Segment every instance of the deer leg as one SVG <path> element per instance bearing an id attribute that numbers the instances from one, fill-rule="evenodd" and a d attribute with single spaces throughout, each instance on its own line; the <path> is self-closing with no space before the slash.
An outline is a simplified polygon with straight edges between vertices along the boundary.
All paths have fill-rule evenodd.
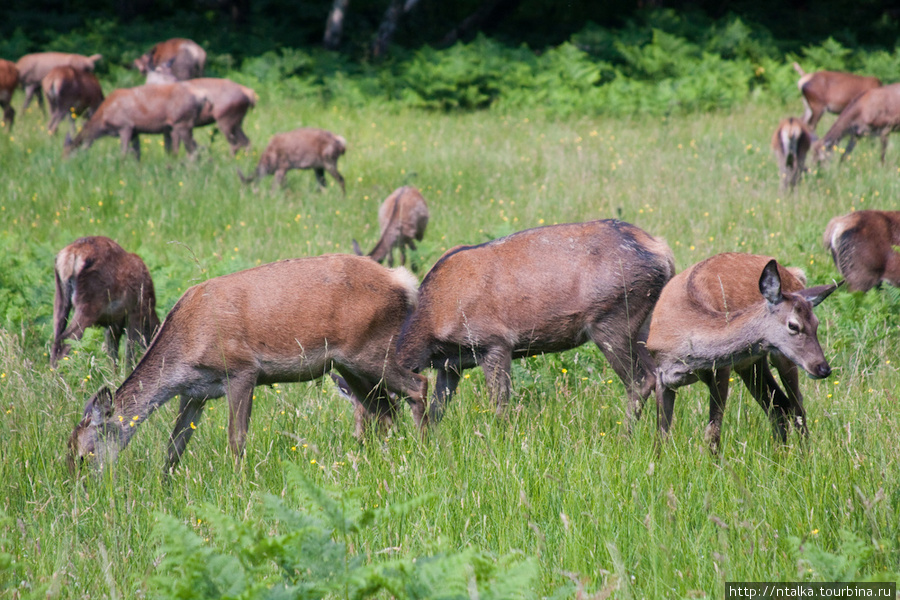
<path id="1" fill-rule="evenodd" d="M 272 192 L 279 188 L 284 188 L 284 180 L 286 173 L 288 169 L 285 167 L 279 167 L 275 172 L 272 187 Z"/>
<path id="2" fill-rule="evenodd" d="M 205 400 L 200 400 L 183 395 L 180 398 L 180 407 L 173 431 L 171 435 L 168 450 L 168 456 L 167 471 L 172 471 L 179 462 L 186 446 L 202 416 L 202 410 L 205 404 Z"/>
<path id="3" fill-rule="evenodd" d="M 886 129 L 880 136 L 881 140 L 881 161 L 882 165 L 884 164 L 887 145 L 888 143 L 888 136 L 890 132 L 890 129 Z"/>
<path id="4" fill-rule="evenodd" d="M 346 195 L 345 183 L 344 179 L 337 169 L 336 165 L 331 164 L 327 164 L 325 168 L 339 184 L 341 188 L 344 195 Z"/>
<path id="5" fill-rule="evenodd" d="M 703 436 L 708 442 L 712 454 L 717 455 L 719 450 L 722 422 L 728 393 L 730 368 L 721 368 L 714 371 L 698 374 L 700 380 L 706 384 L 710 392 L 709 421 Z"/>
<path id="6" fill-rule="evenodd" d="M 167 130 L 163 132 L 164 150 L 166 154 L 171 154 L 173 150 L 173 139 L 171 130 Z"/>
<path id="7" fill-rule="evenodd" d="M 808 436 L 808 429 L 802 394 L 799 388 L 799 367 L 784 356 L 779 354 L 771 354 L 770 358 L 778 373 L 785 390 L 788 403 L 785 412 L 794 426 L 803 436 Z"/>
<path id="8" fill-rule="evenodd" d="M 628 396 L 628 402 L 626 408 L 626 426 L 629 434 L 635 422 L 640 418 L 647 398 L 654 388 L 652 361 L 645 345 L 624 335 L 616 339 L 611 338 L 605 328 L 599 325 L 594 325 L 592 334 L 592 338 L 624 385 Z"/>
<path id="9" fill-rule="evenodd" d="M 392 398 L 384 384 L 380 382 L 374 383 L 365 377 L 357 374 L 350 369 L 337 366 L 338 370 L 341 374 L 344 383 L 350 392 L 350 399 L 354 406 L 355 428 L 354 435 L 361 443 L 370 424 L 377 420 L 384 430 L 388 431 L 392 428 L 394 420 L 399 411 L 396 401 Z"/>
<path id="10" fill-rule="evenodd" d="M 484 372 L 490 399 L 496 404 L 496 413 L 498 417 L 504 416 L 508 403 L 511 389 L 511 363 L 512 359 L 511 350 L 505 347 L 495 346 L 482 355 L 478 361 Z"/>
<path id="11" fill-rule="evenodd" d="M 845 148 L 840 160 L 840 163 L 843 163 L 847 156 L 851 153 L 855 146 L 857 141 L 857 136 L 851 132 L 850 138 L 846 147 Z"/>
<path id="12" fill-rule="evenodd" d="M 121 338 L 123 331 L 122 325 L 114 324 L 105 328 L 105 342 L 106 350 L 115 368 L 118 366 L 118 357 Z"/>
<path id="13" fill-rule="evenodd" d="M 324 169 L 320 168 L 314 168 L 315 177 L 319 186 L 320 190 L 324 190 L 327 186 L 327 183 L 325 177 L 325 173 Z"/>
<path id="14" fill-rule="evenodd" d="M 228 378 L 226 393 L 229 409 L 229 423 L 228 428 L 229 446 L 237 461 L 242 457 L 246 441 L 252 407 L 252 393 L 255 386 L 255 378 L 235 372 Z"/>
<path id="15" fill-rule="evenodd" d="M 75 309 L 74 313 L 71 320 L 66 328 L 54 342 L 51 357 L 54 364 L 69 353 L 71 347 L 62 343 L 69 338 L 74 341 L 78 341 L 82 338 L 87 327 L 93 326 L 97 321 L 99 317 L 100 311 L 91 309 L 90 304 L 79 304 Z"/>
<path id="16" fill-rule="evenodd" d="M 193 156 L 198 148 L 192 134 L 192 129 L 189 125 L 188 127 L 179 129 L 179 136 L 183 144 L 188 155 Z M 176 155 L 177 153 L 177 146 L 176 148 Z"/>
<path id="17" fill-rule="evenodd" d="M 65 117 L 65 113 L 61 111 L 55 109 L 51 111 L 51 119 L 48 125 L 48 133 L 53 136 L 57 130 L 59 124 L 61 120 Z"/>
<path id="18" fill-rule="evenodd" d="M 667 439 L 673 418 L 674 404 L 676 394 L 675 389 L 665 386 L 659 378 L 656 383 L 657 421 L 659 441 L 664 441 Z"/>
<path id="19" fill-rule="evenodd" d="M 788 398 L 780 388 L 774 379 L 765 358 L 737 371 L 743 381 L 769 418 L 775 433 L 782 442 L 786 442 L 786 434 L 787 408 L 791 403 Z"/>

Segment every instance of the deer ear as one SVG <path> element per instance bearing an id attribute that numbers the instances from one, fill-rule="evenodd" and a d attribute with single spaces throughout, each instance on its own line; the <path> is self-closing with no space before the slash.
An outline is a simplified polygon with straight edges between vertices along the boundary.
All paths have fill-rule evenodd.
<path id="1" fill-rule="evenodd" d="M 772 259 L 765 267 L 761 275 L 759 282 L 759 289 L 761 293 L 771 305 L 775 305 L 779 303 L 783 300 L 780 276 L 778 272 L 776 259 Z"/>
<path id="2" fill-rule="evenodd" d="M 92 423 L 98 424 L 106 421 L 112 415 L 113 409 L 113 398 L 112 393 L 108 387 L 104 386 L 91 398 L 85 410 L 85 416 L 90 411 Z"/>
<path id="3" fill-rule="evenodd" d="M 835 284 L 816 286 L 802 290 L 798 293 L 813 305 L 814 307 L 817 306 L 833 292 L 845 282 L 843 280 Z"/>

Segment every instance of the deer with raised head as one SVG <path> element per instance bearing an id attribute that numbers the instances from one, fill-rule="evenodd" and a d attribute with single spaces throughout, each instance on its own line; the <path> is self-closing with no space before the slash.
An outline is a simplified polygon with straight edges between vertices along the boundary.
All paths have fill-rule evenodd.
<path id="1" fill-rule="evenodd" d="M 56 288 L 53 313 L 54 337 L 51 345 L 50 365 L 56 367 L 59 360 L 68 354 L 70 347 L 63 342 L 68 339 L 79 340 L 89 326 L 105 327 L 106 349 L 113 363 L 117 364 L 121 335 L 126 334 L 126 365 L 135 365 L 138 346 L 146 347 L 160 324 L 156 311 L 156 299 L 152 278 L 145 264 L 137 254 L 129 253 L 109 237 L 96 236 L 81 238 L 65 247 L 57 254 L 54 267 Z M 70 322 L 68 316 L 75 310 Z"/>
<path id="2" fill-rule="evenodd" d="M 818 122 L 826 111 L 836 114 L 841 113 L 848 104 L 858 96 L 866 91 L 882 86 L 881 81 L 875 77 L 863 76 L 843 72 L 821 71 L 807 74 L 796 61 L 793 65 L 800 75 L 798 86 L 801 92 L 805 109 L 803 120 L 808 124 L 811 130 L 815 131 Z"/>
<path id="3" fill-rule="evenodd" d="M 343 137 L 322 129 L 312 128 L 300 128 L 290 131 L 274 135 L 264 151 L 253 174 L 248 177 L 238 167 L 238 175 L 243 183 L 249 183 L 260 177 L 274 173 L 273 189 L 282 185 L 286 172 L 292 169 L 313 169 L 320 189 L 326 188 L 325 172 L 330 173 L 340 186 L 344 194 L 346 194 L 344 179 L 337 169 L 337 161 L 346 152 L 346 141 Z"/>
<path id="4" fill-rule="evenodd" d="M 795 187 L 806 168 L 805 164 L 806 158 L 812 144 L 817 138 L 800 119 L 790 117 L 782 120 L 772 136 L 771 145 L 778 164 L 782 190 Z"/>
<path id="5" fill-rule="evenodd" d="M 429 418 L 438 422 L 458 385 L 463 369 L 482 366 L 491 400 L 496 403 L 498 416 L 504 413 L 511 392 L 511 361 L 517 358 L 572 349 L 593 340 L 626 387 L 629 398 L 627 413 L 630 421 L 637 418 L 653 386 L 653 365 L 642 343 L 644 327 L 664 285 L 674 274 L 674 258 L 666 242 L 617 219 L 538 227 L 475 246 L 459 246 L 446 252 L 427 274 L 420 288 L 419 305 L 404 325 L 398 349 L 401 364 L 416 371 L 432 367 L 438 372 Z"/>
<path id="6" fill-rule="evenodd" d="M 807 288 L 801 272 L 784 268 L 771 257 L 736 253 L 725 253 L 706 259 L 674 277 L 663 290 L 651 319 L 647 347 L 656 363 L 656 393 L 659 431 L 662 438 L 667 436 L 672 420 L 676 389 L 698 381 L 704 382 L 710 390 L 709 422 L 704 433 L 712 452 L 718 451 L 731 370 L 737 372 L 771 421 L 775 432 L 781 440 L 786 441 L 787 426 L 792 423 L 806 435 L 805 413 L 795 365 L 799 365 L 814 379 L 826 378 L 831 371 L 817 338 L 818 321 L 812 309 L 836 289 L 837 284 Z M 787 394 L 778 386 L 767 363 L 768 356 L 772 359 L 788 390 Z"/>
<path id="7" fill-rule="evenodd" d="M 113 462 L 140 426 L 155 410 L 175 396 L 180 396 L 180 407 L 169 443 L 168 468 L 176 466 L 209 400 L 226 395 L 229 413 L 228 436 L 230 450 L 239 461 L 245 446 L 255 386 L 277 383 L 315 380 L 335 368 L 369 415 L 390 417 L 396 410 L 389 393 L 407 397 L 417 427 L 424 428 L 427 379 L 400 366 L 395 359 L 395 345 L 402 323 L 416 301 L 416 280 L 405 268 L 390 270 L 367 258 L 350 255 L 327 255 L 318 257 L 284 260 L 209 280 L 188 289 L 172 309 L 137 367 L 114 393 L 104 387 L 89 400 L 69 442 L 71 463 L 87 459 L 103 464 Z M 357 435 L 362 435 L 363 423 L 357 410 Z"/>
<path id="8" fill-rule="evenodd" d="M 208 101 L 194 125 L 198 127 L 209 125 L 215 122 L 228 141 L 233 156 L 240 148 L 250 146 L 250 141 L 241 126 L 249 109 L 255 106 L 258 100 L 256 93 L 251 89 L 227 79 L 215 78 L 197 78 L 181 83 Z M 147 83 L 173 83 L 178 81 L 172 70 L 171 60 L 148 73 Z"/>
<path id="9" fill-rule="evenodd" d="M 71 130 L 75 132 L 75 118 L 83 114 L 89 118 L 100 105 L 105 98 L 99 81 L 95 75 L 91 72 L 80 70 L 67 66 L 53 68 L 42 81 L 42 89 L 50 106 L 51 117 L 48 127 L 48 131 L 51 135 L 55 133 L 60 122 L 65 118 L 70 118 Z"/>
<path id="10" fill-rule="evenodd" d="M 207 55 L 203 48 L 193 41 L 185 38 L 174 38 L 156 44 L 148 52 L 134 60 L 133 66 L 149 78 L 147 83 L 151 83 L 150 75 L 158 66 L 169 63 L 173 74 L 180 81 L 202 77 L 204 72 Z"/>
<path id="11" fill-rule="evenodd" d="M 380 263 L 386 258 L 389 266 L 394 265 L 393 252 L 395 248 L 399 249 L 401 266 L 406 262 L 406 247 L 416 251 L 415 241 L 422 241 L 429 218 L 429 212 L 424 198 L 417 188 L 410 186 L 402 186 L 388 196 L 379 209 L 378 218 L 382 236 L 368 256 Z M 362 256 L 362 251 L 354 238 L 352 243 L 355 253 Z"/>
<path id="12" fill-rule="evenodd" d="M 826 228 L 823 241 L 826 248 L 830 251 L 837 268 L 848 284 L 848 289 L 852 291 L 866 291 L 884 282 L 900 287 L 900 235 L 900 211 L 861 210 L 831 219 Z"/>
<path id="13" fill-rule="evenodd" d="M 166 152 L 177 155 L 180 143 L 184 144 L 186 151 L 191 155 L 197 147 L 192 135 L 192 129 L 207 101 L 179 83 L 146 85 L 115 90 L 104 100 L 74 139 L 67 133 L 63 156 L 67 156 L 74 150 L 82 146 L 89 148 L 96 139 L 105 136 L 120 137 L 122 156 L 129 154 L 129 146 L 136 158 L 140 160 L 140 146 L 139 133 L 163 134 Z"/>
<path id="14" fill-rule="evenodd" d="M 3 110 L 3 121 L 8 129 L 11 131 L 14 123 L 15 111 L 12 106 L 11 99 L 19 83 L 19 76 L 15 63 L 0 58 L 0 106 Z"/>
<path id="15" fill-rule="evenodd" d="M 32 97 L 36 96 L 42 112 L 46 113 L 41 86 L 43 78 L 54 68 L 60 66 L 69 66 L 77 70 L 93 72 L 96 62 L 102 59 L 102 55 L 98 54 L 87 56 L 76 54 L 53 52 L 44 52 L 25 55 L 18 60 L 16 64 L 19 74 L 20 83 L 25 91 L 25 100 L 23 106 L 23 110 L 27 109 L 31 101 Z"/>
<path id="16" fill-rule="evenodd" d="M 823 138 L 814 144 L 817 160 L 824 160 L 829 152 L 846 136 L 851 137 L 840 159 L 842 163 L 853 149 L 858 138 L 864 136 L 879 136 L 881 143 L 881 162 L 884 162 L 889 133 L 900 129 L 900 82 L 867 91 L 853 100 L 843 111 Z"/>

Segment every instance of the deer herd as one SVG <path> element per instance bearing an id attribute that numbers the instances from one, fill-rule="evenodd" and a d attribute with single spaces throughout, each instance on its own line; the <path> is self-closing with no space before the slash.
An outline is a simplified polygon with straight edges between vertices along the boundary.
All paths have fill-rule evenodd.
<path id="1" fill-rule="evenodd" d="M 451 247 L 420 282 L 404 267 L 393 268 L 395 248 L 405 266 L 407 250 L 423 239 L 430 212 L 418 189 L 405 185 L 388 196 L 377 214 L 382 237 L 366 257 L 353 239 L 355 254 L 284 260 L 209 280 L 188 289 L 160 324 L 151 274 L 144 262 L 107 237 L 82 237 L 58 252 L 50 363 L 56 368 L 69 352 L 66 340 L 78 340 L 91 325 L 106 328 L 106 349 L 115 365 L 123 332 L 127 339 L 126 362 L 131 372 L 114 392 L 105 386 L 89 399 L 68 443 L 70 464 L 111 465 L 144 420 L 175 395 L 181 403 L 169 442 L 168 468 L 177 465 L 208 400 L 227 398 L 229 447 L 238 460 L 243 454 L 256 385 L 314 380 L 329 372 L 354 405 L 356 437 L 363 437 L 372 421 L 390 428 L 405 398 L 422 433 L 440 422 L 466 368 L 482 367 L 488 395 L 502 417 L 511 395 L 513 359 L 572 349 L 592 341 L 625 386 L 627 427 L 630 432 L 651 393 L 656 396 L 658 441 L 669 435 L 676 389 L 700 380 L 709 388 L 709 416 L 705 437 L 713 454 L 718 451 L 731 372 L 736 372 L 772 423 L 774 434 L 784 442 L 791 427 L 808 434 L 799 370 L 818 380 L 832 372 L 817 338 L 818 320 L 812 310 L 841 284 L 807 287 L 804 273 L 765 256 L 729 252 L 710 257 L 677 274 L 673 254 L 664 240 L 623 221 L 607 220 L 537 227 L 475 246 Z M 66 135 L 64 155 L 103 136 L 119 136 L 123 154 L 140 155 L 139 133 L 162 133 L 167 151 L 196 150 L 192 128 L 217 123 L 234 153 L 251 143 L 242 129 L 243 118 L 259 99 L 253 90 L 227 79 L 203 78 L 206 52 L 190 39 L 172 39 L 156 45 L 132 63 L 147 79 L 147 84 L 104 94 L 92 69 L 101 57 L 51 52 L 26 55 L 16 63 L 0 59 L 0 105 L 7 128 L 13 126 L 12 92 L 23 86 L 26 108 L 34 96 L 49 103 L 51 135 L 67 116 L 74 134 L 76 117 L 84 113 L 89 119 L 75 136 Z M 850 136 L 842 161 L 861 135 L 880 135 L 883 161 L 887 135 L 900 126 L 900 84 L 883 86 L 877 78 L 825 71 L 807 74 L 795 63 L 806 114 L 782 120 L 771 138 L 783 189 L 797 186 L 809 154 L 821 161 L 842 138 Z M 867 210 L 836 217 L 827 224 L 823 240 L 849 290 L 866 291 L 885 282 L 900 287 L 900 212 Z M 237 170 L 244 183 L 274 173 L 273 186 L 281 185 L 288 169 L 312 169 L 323 188 L 327 171 L 346 192 L 336 163 L 348 147 L 345 138 L 321 129 L 303 128 L 274 135 L 250 177 Z M 839 116 L 822 139 L 816 138 L 815 127 L 826 110 Z M 437 372 L 429 406 L 427 368 Z"/>

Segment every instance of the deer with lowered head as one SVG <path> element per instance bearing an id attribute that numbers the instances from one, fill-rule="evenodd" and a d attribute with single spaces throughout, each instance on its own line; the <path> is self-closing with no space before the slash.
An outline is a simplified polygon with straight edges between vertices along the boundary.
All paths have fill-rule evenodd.
<path id="1" fill-rule="evenodd" d="M 837 268 L 846 281 L 849 290 L 864 292 L 885 282 L 900 288 L 900 253 L 897 249 L 900 244 L 900 211 L 863 210 L 832 218 L 825 229 L 823 241 L 825 246 L 830 252 Z"/>
<path id="2" fill-rule="evenodd" d="M 50 355 L 50 366 L 56 367 L 59 360 L 68 354 L 70 347 L 63 342 L 68 339 L 80 340 L 88 326 L 105 327 L 106 349 L 115 365 L 117 361 L 122 333 L 126 335 L 126 364 L 131 365 L 135 363 L 138 346 L 146 347 L 160 324 L 156 311 L 156 299 L 152 278 L 145 264 L 137 254 L 128 253 L 112 239 L 101 236 L 81 238 L 65 247 L 57 254 L 54 267 L 56 288 L 53 313 L 54 333 Z"/>
<path id="3" fill-rule="evenodd" d="M 105 98 L 98 79 L 92 72 L 79 70 L 69 66 L 62 66 L 53 68 L 42 81 L 42 89 L 50 106 L 51 117 L 48 127 L 48 131 L 51 135 L 55 133 L 60 122 L 65 118 L 69 117 L 72 131 L 75 132 L 75 118 L 85 113 L 89 118 L 100 105 Z"/>
<path id="4" fill-rule="evenodd" d="M 812 309 L 836 289 L 837 284 L 807 288 L 801 272 L 784 268 L 771 257 L 737 253 L 725 253 L 706 259 L 674 277 L 662 291 L 651 320 L 647 346 L 657 365 L 655 382 L 659 433 L 665 439 L 670 428 L 677 388 L 699 381 L 705 382 L 710 392 L 709 422 L 704 432 L 712 453 L 718 452 L 730 373 L 736 371 L 772 422 L 774 431 L 785 442 L 788 424 L 794 424 L 806 435 L 805 414 L 796 365 L 800 366 L 814 379 L 826 378 L 831 371 L 817 338 L 818 321 Z M 787 394 L 778 386 L 767 363 L 770 356 L 788 390 Z"/>
<path id="5" fill-rule="evenodd" d="M 32 97 L 36 96 L 41 110 L 46 113 L 44 103 L 41 86 L 43 78 L 54 68 L 60 66 L 69 66 L 77 70 L 93 72 L 96 63 L 103 57 L 99 54 L 85 56 L 77 54 L 54 52 L 45 52 L 24 55 L 16 63 L 19 74 L 20 83 L 25 91 L 25 100 L 23 106 L 23 110 L 27 109 L 31 101 Z"/>
<path id="6" fill-rule="evenodd" d="M 460 246 L 446 252 L 423 279 L 418 306 L 405 323 L 398 343 L 400 364 L 418 371 L 432 366 L 438 372 L 429 419 L 438 422 L 457 387 L 463 370 L 477 366 L 483 369 L 490 397 L 496 403 L 498 416 L 504 412 L 511 391 L 511 361 L 516 358 L 571 349 L 593 340 L 625 385 L 629 398 L 627 413 L 630 419 L 637 418 L 654 384 L 652 363 L 642 343 L 643 329 L 662 289 L 675 272 L 673 254 L 665 242 L 630 224 L 612 219 L 550 226 L 523 231 L 476 246 Z"/>
<path id="7" fill-rule="evenodd" d="M 806 168 L 804 164 L 812 143 L 818 138 L 810 130 L 808 126 L 799 119 L 792 117 L 781 120 L 773 135 L 771 145 L 778 164 L 782 190 L 789 189 L 793 190 Z"/>
<path id="8" fill-rule="evenodd" d="M 884 162 L 889 133 L 900 129 L 900 82 L 870 90 L 855 98 L 842 112 L 823 138 L 814 145 L 817 160 L 824 160 L 829 152 L 847 135 L 850 139 L 840 159 L 842 163 L 853 149 L 858 138 L 862 136 L 879 136 L 881 141 L 881 162 Z"/>
<path id="9" fill-rule="evenodd" d="M 228 141 L 233 156 L 240 148 L 250 146 L 250 141 L 241 126 L 249 109 L 256 106 L 258 98 L 255 92 L 251 89 L 227 79 L 217 78 L 198 78 L 188 80 L 181 83 L 202 98 L 206 98 L 207 102 L 194 125 L 196 127 L 206 126 L 215 122 Z M 170 61 L 159 66 L 147 75 L 147 83 L 173 83 L 178 81 L 172 70 L 172 65 Z"/>
<path id="10" fill-rule="evenodd" d="M 177 155 L 180 144 L 184 144 L 186 151 L 192 155 L 197 147 L 192 135 L 192 129 L 207 101 L 179 83 L 147 85 L 115 90 L 104 100 L 74 139 L 67 133 L 64 149 L 64 156 L 68 156 L 73 150 L 83 146 L 88 149 L 96 139 L 105 136 L 116 136 L 120 138 L 122 156 L 127 155 L 130 147 L 136 158 L 140 160 L 140 146 L 139 133 L 163 134 L 166 152 Z"/>
<path id="11" fill-rule="evenodd" d="M 180 81 L 202 77 L 204 72 L 207 55 L 203 48 L 193 41 L 185 38 L 173 38 L 156 44 L 148 52 L 134 60 L 133 66 L 148 78 L 147 83 L 152 83 L 150 74 L 159 66 L 168 63 L 175 78 Z"/>
<path id="12" fill-rule="evenodd" d="M 300 128 L 290 131 L 274 135 L 264 151 L 253 174 L 248 177 L 238 167 L 238 175 L 243 183 L 249 183 L 260 177 L 274 173 L 273 189 L 282 185 L 286 172 L 292 169 L 313 169 L 320 189 L 326 188 L 325 171 L 331 174 L 341 187 L 343 193 L 346 194 L 344 179 L 337 169 L 337 161 L 346 152 L 346 141 L 343 137 L 322 129 L 312 128 Z"/>
<path id="13" fill-rule="evenodd" d="M 327 255 L 317 257 L 285 260 L 209 280 L 188 289 L 172 309 L 137 367 L 114 393 L 104 387 L 87 402 L 82 419 L 69 438 L 71 464 L 87 459 L 100 465 L 113 462 L 141 425 L 154 411 L 177 394 L 181 403 L 169 443 L 168 468 L 177 465 L 208 400 L 226 396 L 229 412 L 228 437 L 230 450 L 239 460 L 245 447 L 255 386 L 318 379 L 334 367 L 368 414 L 389 419 L 397 410 L 391 402 L 391 393 L 407 397 L 417 427 L 424 428 L 427 379 L 402 367 L 395 361 L 395 343 L 402 323 L 416 301 L 415 278 L 405 269 L 390 270 L 366 258 L 349 255 Z M 361 436 L 366 422 L 357 409 L 356 434 Z"/>
<path id="14" fill-rule="evenodd" d="M 820 71 L 807 74 L 796 61 L 793 65 L 800 75 L 798 86 L 801 92 L 805 109 L 803 120 L 809 125 L 811 131 L 815 131 L 818 122 L 826 111 L 836 114 L 841 113 L 848 104 L 862 93 L 881 86 L 881 81 L 875 77 L 863 76 L 843 72 L 827 71 Z"/>
<path id="15" fill-rule="evenodd" d="M 390 194 L 380 207 L 378 217 L 382 236 L 368 256 L 380 263 L 387 258 L 388 265 L 392 267 L 394 263 L 393 252 L 395 248 L 399 249 L 401 266 L 406 262 L 406 247 L 416 250 L 415 241 L 422 241 L 429 218 L 429 212 L 425 201 L 419 190 L 411 186 L 403 186 Z M 356 240 L 352 240 L 353 248 L 357 255 L 363 254 Z"/>
<path id="16" fill-rule="evenodd" d="M 3 120 L 8 129 L 11 131 L 14 123 L 15 111 L 12 106 L 11 99 L 19 83 L 19 76 L 15 63 L 0 58 L 0 106 L 3 110 Z"/>

